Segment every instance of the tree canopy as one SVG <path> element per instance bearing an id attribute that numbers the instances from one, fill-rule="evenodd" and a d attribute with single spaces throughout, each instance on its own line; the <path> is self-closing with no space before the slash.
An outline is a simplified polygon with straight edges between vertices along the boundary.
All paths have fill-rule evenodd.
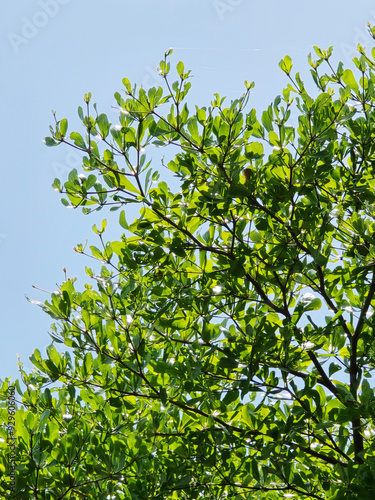
<path id="1" fill-rule="evenodd" d="M 93 227 L 98 239 L 97 246 L 76 245 L 75 251 L 93 258 L 93 268 L 86 267 L 89 283 L 79 287 L 76 279 L 69 276 L 41 307 L 55 320 L 50 330 L 53 341 L 44 354 L 37 350 L 30 356 L 35 369 L 29 374 L 20 366 L 22 382 L 16 381 L 18 407 L 15 416 L 17 482 L 10 498 L 24 499 L 268 499 L 373 499 L 375 494 L 374 388 L 372 372 L 375 361 L 374 323 L 375 287 L 375 50 L 368 54 L 361 45 L 353 69 L 333 64 L 332 50 L 315 49 L 315 58 L 308 56 L 314 87 L 310 92 L 287 55 L 279 65 L 290 81 L 261 116 L 248 105 L 253 84 L 246 82 L 243 96 L 227 104 L 217 93 L 208 107 L 193 107 L 187 98 L 192 79 L 181 61 L 176 66 L 177 77 L 171 77 L 169 51 L 158 67 L 163 86 L 139 90 L 124 77 L 124 92 L 115 94 L 120 123 L 113 125 L 86 94 L 78 112 L 84 132 L 68 132 L 68 120 L 56 118 L 46 145 L 68 144 L 82 153 L 82 173 L 72 169 L 66 181 L 55 180 L 54 188 L 63 194 L 63 203 L 90 212 L 108 208 L 111 227 L 119 220 L 118 240 L 105 240 L 107 220 Z M 7 426 L 1 427 L 0 493 L 9 492 Z M 1 388 L 1 416 L 7 422 L 7 394 L 12 382 L 7 378 Z M 166 149 L 159 174 L 153 167 L 153 146 Z"/>

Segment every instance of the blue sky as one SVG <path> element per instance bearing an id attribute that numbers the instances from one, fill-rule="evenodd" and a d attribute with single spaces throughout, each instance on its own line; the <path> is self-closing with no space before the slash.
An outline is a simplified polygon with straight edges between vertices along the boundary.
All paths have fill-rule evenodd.
<path id="1" fill-rule="evenodd" d="M 73 251 L 73 246 L 85 240 L 97 244 L 90 227 L 107 215 L 109 227 L 108 237 L 119 238 L 118 213 L 83 216 L 80 212 L 64 208 L 51 185 L 55 177 L 65 178 L 70 169 L 79 167 L 79 157 L 63 147 L 47 148 L 42 141 L 53 121 L 51 110 L 55 110 L 59 119 L 68 117 L 70 130 L 80 129 L 76 111 L 85 92 L 91 91 L 100 112 L 106 112 L 112 122 L 116 120 L 113 93 L 121 90 L 123 77 L 146 87 L 161 83 L 156 74 L 158 63 L 168 48 L 173 47 L 172 65 L 182 60 L 194 75 L 189 102 L 208 106 L 215 91 L 231 100 L 243 93 L 243 80 L 256 81 L 251 105 L 261 111 L 280 93 L 286 81 L 277 64 L 286 53 L 292 57 L 295 69 L 308 76 L 307 56 L 314 44 L 324 48 L 334 45 L 335 60 L 349 64 L 358 43 L 371 47 L 371 40 L 366 31 L 366 22 L 375 23 L 375 6 L 371 0 L 316 0 L 312 2 L 297 0 L 267 0 L 263 2 L 250 0 L 50 0 L 19 0 L 11 2 L 0 0 L 0 51 L 2 71 L 0 82 L 1 119 L 0 214 L 0 379 L 7 377 L 18 378 L 17 353 L 28 371 L 32 366 L 28 358 L 36 347 L 43 351 L 50 342 L 48 334 L 51 318 L 25 300 L 25 294 L 40 301 L 48 298 L 31 285 L 53 292 L 64 279 L 63 267 L 69 276 L 78 276 L 80 289 L 86 280 L 83 270 L 89 261 Z"/>

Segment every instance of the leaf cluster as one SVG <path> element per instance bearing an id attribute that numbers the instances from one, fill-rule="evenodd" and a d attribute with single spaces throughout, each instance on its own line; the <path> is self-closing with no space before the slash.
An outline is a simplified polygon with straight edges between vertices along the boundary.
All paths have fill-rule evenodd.
<path id="1" fill-rule="evenodd" d="M 287 55 L 279 64 L 290 83 L 258 118 L 255 109 L 248 109 L 252 84 L 245 82 L 244 95 L 228 104 L 216 93 L 209 107 L 189 109 L 187 101 L 191 75 L 179 61 L 176 81 L 170 82 L 169 50 L 158 68 L 165 88 L 137 89 L 125 77 L 123 94 L 116 93 L 120 123 L 113 126 L 87 95 L 78 111 L 85 133 L 69 132 L 67 119 L 56 120 L 46 145 L 67 144 L 83 153 L 83 173 L 73 170 L 65 182 L 55 179 L 54 186 L 63 196 L 63 204 L 81 208 L 85 214 L 108 206 L 111 212 L 119 210 L 119 224 L 124 232 L 117 241 L 104 241 L 107 220 L 93 228 L 100 244 L 87 249 L 80 243 L 75 250 L 94 259 L 97 269 L 85 268 L 91 282 L 80 291 L 71 277 L 41 306 L 55 321 L 51 334 L 53 341 L 44 357 L 37 349 L 31 357 L 35 372 L 20 371 L 26 390 L 19 383 L 18 476 L 15 498 L 96 498 L 143 499 L 244 498 L 277 499 L 288 495 L 296 498 L 371 499 L 375 492 L 374 395 L 371 376 L 375 358 L 372 317 L 375 288 L 375 203 L 374 60 L 361 46 L 355 62 L 358 71 L 331 66 L 332 50 L 315 49 L 317 59 L 308 58 L 317 95 L 310 95 Z M 148 153 L 154 145 L 172 152 L 164 166 L 180 185 L 176 193 L 168 180 L 152 169 Z M 139 213 L 128 223 L 132 205 Z M 0 391 L 6 395 L 8 380 Z M 0 492 L 8 487 L 2 479 Z M 0 467 L 6 469 L 5 455 Z"/>

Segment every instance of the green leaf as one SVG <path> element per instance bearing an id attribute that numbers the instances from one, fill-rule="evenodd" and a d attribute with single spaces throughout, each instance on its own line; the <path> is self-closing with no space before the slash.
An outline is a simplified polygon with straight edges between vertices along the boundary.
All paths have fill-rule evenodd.
<path id="1" fill-rule="evenodd" d="M 181 77 L 183 76 L 184 72 L 184 66 L 183 62 L 179 61 L 181 62 L 178 62 L 177 67 L 176 67 L 178 75 Z"/>
<path id="2" fill-rule="evenodd" d="M 273 130 L 272 115 L 272 113 L 270 109 L 267 109 L 269 110 L 263 112 L 262 117 L 262 123 L 266 130 L 269 132 Z"/>
<path id="3" fill-rule="evenodd" d="M 248 159 L 258 159 L 262 158 L 264 153 L 264 149 L 262 144 L 258 142 L 253 142 L 246 146 L 245 155 Z M 267 121 L 268 126 L 271 125 Z"/>
<path id="4" fill-rule="evenodd" d="M 359 92 L 359 88 L 352 71 L 353 70 L 347 69 L 343 72 L 342 77 L 342 79 L 347 86 L 352 90 L 357 93 Z"/>
<path id="5" fill-rule="evenodd" d="M 98 126 L 100 133 L 100 134 L 103 139 L 107 137 L 110 129 L 111 123 L 110 124 L 106 115 L 102 113 L 97 118 L 96 122 Z"/>
<path id="6" fill-rule="evenodd" d="M 123 227 L 124 229 L 128 229 L 128 225 L 126 221 L 125 214 L 125 212 L 123 211 L 121 211 L 119 219 L 119 222 L 122 228 Z"/>
<path id="7" fill-rule="evenodd" d="M 58 145 L 60 142 L 54 140 L 53 138 L 49 137 L 45 137 L 44 142 L 46 145 L 50 147 Z"/>
<path id="8" fill-rule="evenodd" d="M 60 123 L 60 133 L 63 138 L 66 134 L 68 127 L 68 123 L 67 119 L 62 119 Z"/>
<path id="9" fill-rule="evenodd" d="M 39 301 L 34 299 L 30 299 L 29 297 L 25 295 L 26 300 L 32 304 L 38 305 L 42 310 L 50 316 L 55 319 L 63 319 L 64 317 L 60 312 L 46 303 L 43 303 Z"/>
<path id="10" fill-rule="evenodd" d="M 290 57 L 286 55 L 279 63 L 279 66 L 283 72 L 284 72 L 288 75 L 289 75 L 292 68 L 292 61 Z"/>
<path id="11" fill-rule="evenodd" d="M 78 147 L 86 150 L 87 148 L 85 143 L 82 137 L 79 133 L 75 132 L 72 132 L 70 135 L 70 139 L 73 140 L 74 144 Z"/>
<path id="12" fill-rule="evenodd" d="M 324 266 L 328 263 L 327 262 L 328 259 L 324 256 L 317 250 L 311 246 L 309 245 L 307 245 L 308 248 L 315 263 L 319 266 Z"/>
<path id="13" fill-rule="evenodd" d="M 260 233 L 256 231 L 251 231 L 250 234 L 250 238 L 253 242 L 257 242 L 258 243 L 262 242 L 262 237 Z"/>

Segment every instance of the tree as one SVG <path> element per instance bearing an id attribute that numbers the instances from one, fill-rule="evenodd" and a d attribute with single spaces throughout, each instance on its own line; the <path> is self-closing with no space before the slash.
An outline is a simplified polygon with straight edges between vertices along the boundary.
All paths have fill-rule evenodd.
<path id="1" fill-rule="evenodd" d="M 375 118 L 374 59 L 360 46 L 355 70 L 332 66 L 332 50 L 315 49 L 317 59 L 308 58 L 316 90 L 309 94 L 298 73 L 293 76 L 291 59 L 287 56 L 279 63 L 290 82 L 258 120 L 255 109 L 247 109 L 252 84 L 245 82 L 245 94 L 227 106 L 217 93 L 210 106 L 189 110 L 186 101 L 191 77 L 181 61 L 177 65 L 177 81 L 170 83 L 169 50 L 159 68 L 165 88 L 137 89 L 124 79 L 125 94 L 116 93 L 120 124 L 112 126 L 105 114 L 99 114 L 88 93 L 84 98 L 86 108 L 77 110 L 86 133 L 68 132 L 67 119 L 56 120 L 46 145 L 68 144 L 83 153 L 83 174 L 73 170 L 65 184 L 56 179 L 53 186 L 64 195 L 63 204 L 81 208 L 85 214 L 105 208 L 118 213 L 122 234 L 117 241 L 105 241 L 106 220 L 95 230 L 100 247 L 77 245 L 75 251 L 93 257 L 97 269 L 85 268 L 92 282 L 79 291 L 74 278 L 67 278 L 41 307 L 55 319 L 51 333 L 53 341 L 43 356 L 37 349 L 31 357 L 35 369 L 31 374 L 20 368 L 25 390 L 17 380 L 19 404 L 16 414 L 18 478 L 13 498 L 58 499 L 194 499 L 254 498 L 373 499 L 375 491 L 374 395 L 372 373 L 375 361 L 374 325 L 375 283 Z M 168 148 L 162 178 L 151 167 L 152 145 Z M 8 489 L 6 452 L 1 458 L 1 493 Z M 2 385 L 3 400 L 11 383 L 8 379 Z M 138 211 L 133 221 L 128 223 L 132 205 Z M 178 187 L 172 191 L 171 173 Z"/>

